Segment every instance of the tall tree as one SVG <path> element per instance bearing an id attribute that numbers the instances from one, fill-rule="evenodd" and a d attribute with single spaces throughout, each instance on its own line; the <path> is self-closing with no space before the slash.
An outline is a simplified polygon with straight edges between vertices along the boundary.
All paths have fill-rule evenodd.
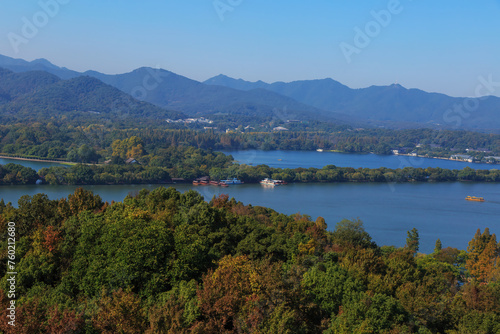
<path id="1" fill-rule="evenodd" d="M 482 282 L 489 281 L 498 276 L 500 264 L 500 249 L 497 243 L 495 234 L 490 234 L 489 230 L 487 227 L 481 235 L 479 228 L 474 237 L 469 243 L 467 250 L 466 268 L 473 277 Z"/>
<path id="2" fill-rule="evenodd" d="M 440 239 L 437 239 L 435 244 L 434 253 L 439 253 L 442 249 L 442 244 Z"/>
<path id="3" fill-rule="evenodd" d="M 415 253 L 418 252 L 419 248 L 419 237 L 418 230 L 415 228 L 411 229 L 413 230 L 407 232 L 406 247 Z"/>

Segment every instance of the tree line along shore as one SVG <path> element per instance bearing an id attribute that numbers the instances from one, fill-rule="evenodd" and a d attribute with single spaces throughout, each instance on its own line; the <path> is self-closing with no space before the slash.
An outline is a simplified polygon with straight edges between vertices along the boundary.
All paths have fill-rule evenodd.
<path id="1" fill-rule="evenodd" d="M 93 185 L 132 184 L 162 184 L 176 182 L 190 182 L 201 177 L 207 177 L 211 180 L 217 181 L 235 177 L 246 183 L 257 183 L 266 178 L 282 180 L 289 183 L 303 183 L 324 182 L 328 183 L 343 182 L 450 182 L 454 181 L 473 182 L 500 182 L 500 170 L 475 170 L 469 167 L 459 170 L 453 170 L 438 168 L 422 168 L 406 167 L 397 169 L 381 168 L 373 169 L 365 168 L 337 167 L 333 165 L 329 165 L 322 168 L 301 168 L 289 169 L 273 168 L 266 165 L 251 166 L 235 164 L 223 156 L 216 154 L 220 159 L 203 158 L 191 160 L 184 165 L 182 163 L 167 167 L 134 164 L 116 165 L 97 165 L 79 164 L 67 167 L 56 166 L 42 169 L 38 172 L 31 168 L 16 164 L 0 165 L 0 185 L 50 184 L 55 185 Z"/>

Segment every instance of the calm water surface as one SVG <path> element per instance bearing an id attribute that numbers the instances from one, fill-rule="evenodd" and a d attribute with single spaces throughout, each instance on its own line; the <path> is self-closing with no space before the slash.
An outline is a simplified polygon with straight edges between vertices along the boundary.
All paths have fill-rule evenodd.
<path id="1" fill-rule="evenodd" d="M 415 227 L 419 230 L 421 241 L 421 252 L 432 252 L 436 239 L 440 238 L 444 247 L 450 246 L 465 249 L 477 229 L 489 227 L 492 233 L 500 234 L 500 185 L 483 183 L 456 183 L 384 184 L 356 184 L 352 183 L 332 184 L 291 184 L 283 187 L 269 188 L 254 184 L 235 186 L 224 188 L 209 186 L 193 186 L 189 184 L 181 184 L 173 185 L 180 191 L 194 189 L 200 192 L 207 201 L 213 196 L 224 192 L 246 204 L 266 206 L 287 214 L 300 213 L 309 215 L 315 220 L 319 215 L 325 218 L 329 229 L 333 229 L 336 223 L 344 218 L 359 218 L 363 220 L 366 229 L 379 245 L 404 246 L 407 231 Z M 0 197 L 15 204 L 22 195 L 33 195 L 40 192 L 45 193 L 52 199 L 66 197 L 75 190 L 77 186 L 52 186 L 48 185 L 34 186 L 8 186 L 0 187 Z M 122 201 L 127 194 L 137 192 L 143 188 L 154 189 L 157 185 L 121 185 L 119 186 L 87 186 L 83 187 L 98 194 L 106 201 Z M 487 201 L 483 203 L 464 201 L 466 195 L 484 196 Z"/>
<path id="2" fill-rule="evenodd" d="M 433 167 L 438 167 L 446 169 L 462 169 L 468 166 L 474 169 L 500 169 L 500 165 L 471 163 L 439 159 L 415 157 L 388 155 L 338 153 L 330 152 L 302 151 L 271 151 L 248 150 L 244 151 L 223 151 L 223 153 L 232 155 L 237 162 L 254 165 L 265 164 L 271 167 L 280 168 L 296 168 L 301 167 L 308 168 L 310 167 L 321 168 L 327 165 L 335 165 L 340 167 L 369 168 L 374 168 L 385 167 L 394 169 L 408 167 L 418 167 L 422 168 Z"/>
<path id="3" fill-rule="evenodd" d="M 0 165 L 3 165 L 11 163 L 17 164 L 32 168 L 33 169 L 37 171 L 41 169 L 46 167 L 59 166 L 68 166 L 62 164 L 49 162 L 37 161 L 28 161 L 13 159 L 8 159 L 0 158 Z"/>
<path id="4" fill-rule="evenodd" d="M 387 156 L 371 154 L 355 154 L 328 152 L 304 151 L 274 151 L 247 150 L 243 151 L 222 151 L 223 153 L 232 155 L 238 163 L 253 165 L 265 164 L 271 167 L 282 168 L 296 168 L 301 167 L 308 168 L 310 167 L 321 168 L 327 165 L 335 165 L 340 167 L 369 168 L 374 168 L 385 167 L 389 168 L 418 167 L 424 168 L 431 167 L 438 167 L 446 169 L 462 169 L 468 166 L 474 169 L 500 169 L 500 165 L 471 163 L 438 159 L 414 157 L 400 156 L 391 155 Z M 60 164 L 48 162 L 13 160 L 15 159 L 0 159 L 0 164 L 14 163 L 23 165 L 38 170 L 45 167 L 58 166 L 68 166 Z"/>

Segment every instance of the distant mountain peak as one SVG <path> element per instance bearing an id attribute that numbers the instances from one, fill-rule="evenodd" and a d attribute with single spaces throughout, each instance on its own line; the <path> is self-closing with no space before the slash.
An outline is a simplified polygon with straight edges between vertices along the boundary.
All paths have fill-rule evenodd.
<path id="1" fill-rule="evenodd" d="M 48 67 L 57 68 L 58 68 L 57 66 L 51 63 L 51 62 L 44 58 L 38 58 L 40 59 L 36 59 L 30 62 L 33 64 L 38 64 L 43 65 Z"/>
<path id="2" fill-rule="evenodd" d="M 219 74 L 219 75 L 213 77 L 210 79 L 233 79 L 229 77 L 228 76 L 223 74 Z"/>

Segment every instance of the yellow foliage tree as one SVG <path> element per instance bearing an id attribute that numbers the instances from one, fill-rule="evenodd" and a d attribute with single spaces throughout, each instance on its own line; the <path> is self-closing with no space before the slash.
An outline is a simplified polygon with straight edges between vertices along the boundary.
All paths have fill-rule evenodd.
<path id="1" fill-rule="evenodd" d="M 132 158 L 138 158 L 146 154 L 143 144 L 142 139 L 136 136 L 129 137 L 131 138 L 122 140 L 116 139 L 118 140 L 113 141 L 112 146 L 113 156 L 117 156 L 123 159 Z"/>

